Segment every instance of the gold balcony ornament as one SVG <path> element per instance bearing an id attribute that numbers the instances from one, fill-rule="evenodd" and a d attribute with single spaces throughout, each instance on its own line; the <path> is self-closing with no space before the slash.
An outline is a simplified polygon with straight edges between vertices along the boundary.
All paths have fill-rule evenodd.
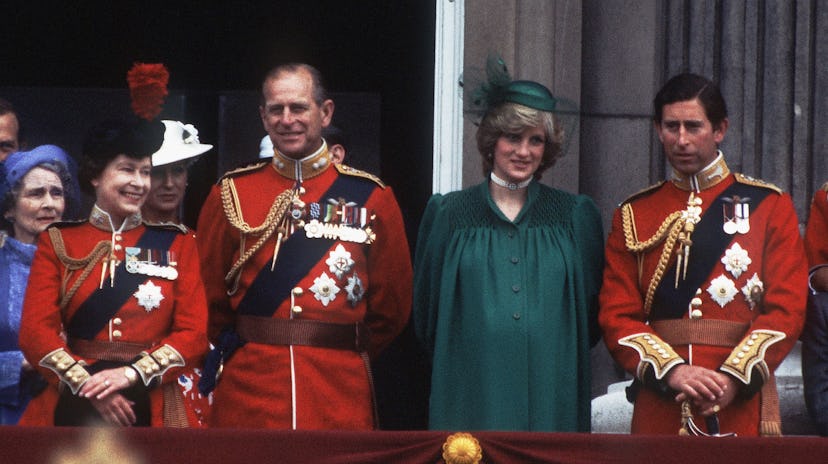
<path id="1" fill-rule="evenodd" d="M 447 464 L 478 464 L 482 459 L 482 450 L 477 439 L 468 433 L 454 433 L 448 437 L 442 448 L 443 452 L 442 456 Z"/>

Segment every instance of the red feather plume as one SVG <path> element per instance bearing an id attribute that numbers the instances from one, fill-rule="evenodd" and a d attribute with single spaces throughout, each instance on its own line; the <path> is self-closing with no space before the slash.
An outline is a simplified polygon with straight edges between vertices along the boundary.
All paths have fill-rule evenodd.
<path id="1" fill-rule="evenodd" d="M 135 114 L 144 119 L 151 120 L 161 113 L 164 98 L 168 95 L 167 86 L 169 79 L 169 72 L 162 63 L 135 63 L 127 74 L 127 81 L 129 86 L 131 99 L 131 106 Z"/>

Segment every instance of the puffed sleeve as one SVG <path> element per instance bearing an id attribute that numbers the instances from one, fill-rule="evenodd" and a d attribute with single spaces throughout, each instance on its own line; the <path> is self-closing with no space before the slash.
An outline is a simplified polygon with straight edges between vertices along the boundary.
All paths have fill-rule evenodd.
<path id="1" fill-rule="evenodd" d="M 604 251 L 603 228 L 599 210 L 592 199 L 584 195 L 579 195 L 574 209 L 573 230 L 581 260 L 580 271 L 582 275 L 582 296 L 579 300 L 584 302 L 588 313 L 588 322 L 590 346 L 594 346 L 600 339 L 600 329 L 598 325 L 598 297 L 601 286 L 604 264 Z"/>
<path id="2" fill-rule="evenodd" d="M 448 222 L 438 220 L 442 210 L 443 198 L 442 194 L 435 194 L 430 198 L 423 215 L 419 228 L 414 265 L 414 314 L 413 318 L 416 335 L 422 345 L 429 353 L 433 353 L 436 324 L 438 314 L 444 252 L 445 245 L 448 240 Z"/>

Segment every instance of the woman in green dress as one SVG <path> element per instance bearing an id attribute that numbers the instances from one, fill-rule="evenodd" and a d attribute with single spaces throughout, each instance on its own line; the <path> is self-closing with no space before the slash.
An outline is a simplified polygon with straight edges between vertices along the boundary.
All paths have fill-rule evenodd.
<path id="1" fill-rule="evenodd" d="M 444 195 L 435 194 L 428 203 L 420 227 L 415 259 L 414 321 L 417 335 L 432 357 L 432 377 L 428 428 L 439 429 L 589 432 L 590 428 L 590 348 L 597 340 L 597 298 L 603 266 L 603 231 L 599 212 L 590 197 L 563 192 L 537 182 L 562 154 L 563 130 L 560 123 L 562 106 L 546 87 L 536 82 L 493 78 L 490 73 L 488 84 L 475 100 L 485 106 L 477 134 L 477 146 L 482 157 L 485 180 L 476 186 Z"/>

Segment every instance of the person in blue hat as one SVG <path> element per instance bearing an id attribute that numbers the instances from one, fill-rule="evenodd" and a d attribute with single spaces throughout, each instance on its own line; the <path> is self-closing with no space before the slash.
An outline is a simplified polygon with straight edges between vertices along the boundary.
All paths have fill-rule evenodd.
<path id="1" fill-rule="evenodd" d="M 0 231 L 0 425 L 15 425 L 32 396 L 44 385 L 44 381 L 25 360 L 17 343 L 24 295 L 31 265 L 36 248 L 35 239 L 47 226 L 62 219 L 66 211 L 71 209 L 78 200 L 77 179 L 72 175 L 73 161 L 59 146 L 44 145 L 25 152 L 14 152 L 0 164 L 0 209 L 3 227 Z"/>
<path id="2" fill-rule="evenodd" d="M 469 95 L 482 116 L 477 133 L 477 144 L 482 160 L 484 181 L 461 191 L 435 195 L 429 200 L 420 227 L 415 259 L 414 290 L 414 330 L 433 360 L 428 428 L 443 430 L 497 430 L 586 432 L 590 430 L 590 348 L 597 340 L 597 300 L 603 265 L 603 231 L 598 208 L 590 198 L 551 188 L 537 181 L 563 155 L 564 136 L 562 102 L 539 82 L 511 80 L 501 60 L 489 67 L 488 81 Z"/>

